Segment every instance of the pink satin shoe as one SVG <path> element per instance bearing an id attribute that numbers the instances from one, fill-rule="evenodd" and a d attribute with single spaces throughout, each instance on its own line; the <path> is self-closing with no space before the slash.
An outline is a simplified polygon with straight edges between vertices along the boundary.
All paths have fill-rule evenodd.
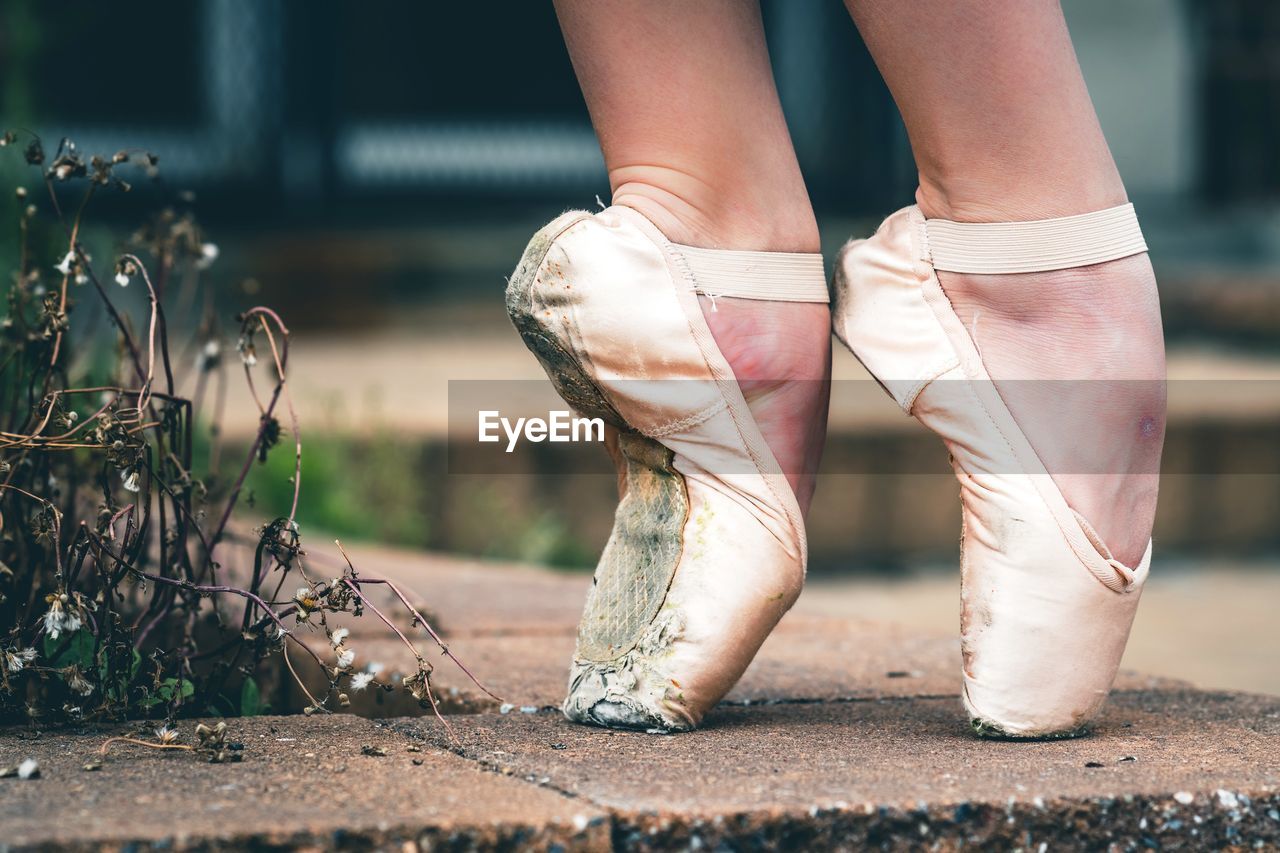
<path id="1" fill-rule="evenodd" d="M 642 214 L 617 205 L 599 213 L 567 212 L 534 235 L 506 290 L 509 316 L 563 397 L 578 413 L 603 419 L 617 430 L 614 458 L 619 471 L 621 497 L 612 532 L 599 563 L 580 624 L 564 712 L 571 720 L 598 725 L 676 731 L 692 729 L 737 681 L 768 634 L 799 595 L 805 573 L 806 547 L 803 521 L 795 497 L 755 423 L 729 365 L 712 340 L 697 295 L 827 302 L 821 256 L 697 249 L 672 244 Z"/>
<path id="2" fill-rule="evenodd" d="M 848 242 L 836 265 L 833 314 L 835 332 L 900 406 L 944 439 L 961 487 L 963 527 L 961 552 L 963 700 L 978 734 L 1005 737 L 1065 737 L 1081 733 L 1103 703 L 1116 674 L 1150 563 L 1151 545 L 1137 567 L 1118 563 L 1087 521 L 1072 510 L 998 393 L 975 345 L 941 287 L 935 270 L 991 274 L 1035 272 L 1095 264 L 1147 251 L 1131 205 L 1094 213 L 1028 223 L 971 224 L 926 219 L 915 205 L 888 218 L 871 239 Z"/>

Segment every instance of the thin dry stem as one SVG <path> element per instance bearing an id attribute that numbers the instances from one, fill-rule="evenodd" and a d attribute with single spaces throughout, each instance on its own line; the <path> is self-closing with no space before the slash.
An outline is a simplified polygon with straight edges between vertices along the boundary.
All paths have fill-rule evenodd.
<path id="1" fill-rule="evenodd" d="M 107 739 L 98 749 L 98 755 L 105 757 L 108 753 L 110 746 L 115 743 L 125 743 L 160 750 L 177 750 L 194 751 L 195 747 L 184 744 L 164 744 L 151 742 L 127 736 L 115 736 Z"/>

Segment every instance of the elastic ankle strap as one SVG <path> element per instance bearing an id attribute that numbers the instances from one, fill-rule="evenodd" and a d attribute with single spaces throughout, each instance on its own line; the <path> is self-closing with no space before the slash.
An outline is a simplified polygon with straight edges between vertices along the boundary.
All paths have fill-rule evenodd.
<path id="1" fill-rule="evenodd" d="M 790 253 L 709 249 L 672 244 L 672 249 L 682 257 L 695 284 L 695 292 L 712 298 L 727 297 L 772 301 L 828 303 L 830 299 L 821 254 Z"/>
<path id="2" fill-rule="evenodd" d="M 924 220 L 922 259 L 930 261 L 936 270 L 966 273 L 991 274 L 1047 271 L 1096 264 L 1146 252 L 1147 248 L 1132 203 L 1080 215 L 1025 222 L 971 223 L 936 219 Z"/>

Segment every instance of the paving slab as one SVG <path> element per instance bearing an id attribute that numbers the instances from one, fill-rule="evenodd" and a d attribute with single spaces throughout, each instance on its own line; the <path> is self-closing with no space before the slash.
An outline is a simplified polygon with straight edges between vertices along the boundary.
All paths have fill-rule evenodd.
<path id="1" fill-rule="evenodd" d="M 42 779 L 0 779 L 0 853 L 13 849 L 120 849 L 140 844 L 198 849 L 287 848 L 610 849 L 931 847 L 1117 848 L 1280 846 L 1280 698 L 1195 691 L 1179 682 L 1123 673 L 1098 727 L 1088 739 L 1051 743 L 980 742 L 969 730 L 958 700 L 959 648 L 954 635 L 822 614 L 805 599 L 782 621 L 740 683 L 698 731 L 672 738 L 570 725 L 555 709 L 563 695 L 576 618 L 590 578 L 382 550 L 353 556 L 363 571 L 393 576 L 416 603 L 432 603 L 453 651 L 512 706 L 504 710 L 439 656 L 435 681 L 450 723 L 420 716 L 378 721 L 343 715 L 232 720 L 233 737 L 245 745 L 243 764 L 209 765 L 194 755 L 123 746 L 96 772 L 81 769 L 110 731 L 48 733 L 33 741 L 26 730 L 0 731 L 0 768 L 34 756 L 41 763 Z M 413 656 L 366 615 L 349 641 L 359 668 L 375 660 L 386 665 L 382 679 L 413 670 Z M 426 713 L 402 692 L 370 689 L 353 696 L 352 710 L 370 717 Z M 309 637 L 328 653 L 323 635 Z"/>
<path id="2" fill-rule="evenodd" d="M 816 617 L 793 611 L 782 621 L 725 701 L 730 704 L 764 704 L 914 697 L 958 697 L 960 689 L 960 655 L 958 638 L 874 621 Z M 559 707 L 565 693 L 575 638 L 567 634 L 465 636 L 449 640 L 449 647 L 485 685 L 515 709 Z M 488 696 L 447 659 L 435 656 L 433 681 L 444 710 L 450 714 L 499 710 L 502 703 Z M 389 683 L 416 670 L 416 658 L 398 639 L 368 637 L 351 641 L 358 668 L 374 661 L 384 666 L 380 681 Z M 350 695 L 352 712 L 365 716 L 384 717 L 430 713 L 404 691 L 370 689 Z M 1119 691 L 1185 685 L 1176 681 L 1122 672 L 1115 686 Z M 311 660 L 294 654 L 294 666 L 312 692 L 325 688 L 326 680 Z M 295 684 L 290 689 L 290 707 L 301 709 L 308 701 Z M 323 638 L 311 639 L 320 655 L 333 656 Z"/>
<path id="3" fill-rule="evenodd" d="M 902 698 L 762 706 L 722 706 L 699 731 L 676 736 L 610 731 L 571 724 L 555 713 L 454 716 L 447 728 L 421 717 L 377 722 L 346 716 L 230 720 L 232 738 L 243 744 L 243 763 L 211 765 L 195 754 L 117 745 L 97 772 L 82 769 L 108 735 L 130 732 L 126 726 L 89 732 L 0 731 L 0 768 L 34 757 L 40 764 L 39 779 L 0 779 L 0 850 L 247 849 L 704 849 L 955 849 L 962 846 L 1035 849 L 1247 849 L 1280 846 L 1280 699 L 1239 694 L 1151 689 L 1117 695 L 1091 737 L 1041 743 L 978 740 L 948 699 Z M 188 739 L 194 722 L 180 724 Z"/>
<path id="4" fill-rule="evenodd" d="M 446 638 L 450 649 L 502 702 L 486 694 L 448 660 L 435 654 L 434 645 L 419 633 L 413 639 L 435 666 L 434 681 L 443 710 L 449 714 L 497 710 L 504 704 L 528 708 L 558 707 L 564 697 L 577 620 L 592 579 L 585 573 L 569 574 L 520 565 L 491 563 L 384 548 L 354 550 L 352 555 L 361 571 L 393 580 L 416 605 L 421 604 Z M 803 595 L 794 609 L 783 619 L 726 701 L 735 704 L 827 701 L 906 696 L 959 696 L 960 642 L 955 634 L 920 630 L 872 620 L 822 615 L 823 605 L 815 595 Z M 416 670 L 416 656 L 369 613 L 364 616 L 333 621 L 351 628 L 348 646 L 356 652 L 356 669 L 378 662 L 384 668 L 379 680 L 386 685 Z M 349 694 L 352 712 L 372 718 L 430 713 L 403 691 L 368 690 Z M 311 693 L 324 689 L 328 681 L 311 659 L 295 654 L 294 665 Z M 1124 672 L 1115 684 L 1118 690 L 1177 686 L 1179 682 Z M 303 629 L 298 634 L 326 659 L 333 657 L 325 635 Z M 288 707 L 298 710 L 308 704 L 306 694 L 286 677 Z M 393 602 L 383 613 L 400 612 Z"/>
<path id="5" fill-rule="evenodd" d="M 39 779 L 0 778 L 0 849 L 130 850 L 139 845 L 177 849 L 313 848 L 334 849 L 510 849 L 514 847 L 608 849 L 610 828 L 605 810 L 546 788 L 491 772 L 481 765 L 369 721 L 351 717 L 232 719 L 231 738 L 244 745 L 241 763 L 213 764 L 191 752 L 154 750 L 118 743 L 96 772 L 82 769 L 108 735 L 130 731 L 126 728 L 86 733 L 47 733 L 35 739 L 25 730 L 0 730 L 0 768 L 34 757 L 40 763 Z M 188 743 L 194 741 L 192 720 L 178 725 Z"/>
<path id="6" fill-rule="evenodd" d="M 499 772 L 530 779 L 615 812 L 614 844 L 622 849 L 756 849 L 776 847 L 854 849 L 870 846 L 953 849 L 965 845 L 1038 849 L 1245 848 L 1280 845 L 1280 699 L 1243 694 L 1150 690 L 1116 695 L 1090 737 L 1058 742 L 983 741 L 972 735 L 952 700 L 912 698 L 813 704 L 717 708 L 701 730 L 675 737 L 611 731 L 570 724 L 557 714 L 454 717 L 455 742 L 444 736 L 437 723 L 416 719 L 391 722 L 393 730 L 440 748 L 450 748 Z"/>
<path id="7" fill-rule="evenodd" d="M 357 549 L 352 555 L 361 571 L 391 580 L 438 625 L 450 648 L 501 702 L 486 694 L 448 660 L 435 654 L 434 645 L 419 632 L 413 639 L 435 666 L 434 681 L 442 708 L 447 714 L 498 710 L 503 704 L 527 708 L 558 707 L 564 697 L 578 616 L 592 579 L 586 573 L 570 574 L 514 564 L 499 564 L 384 548 Z M 812 595 L 804 597 L 779 625 L 726 701 L 735 704 L 830 701 L 891 697 L 959 696 L 960 653 L 957 635 L 911 629 L 879 621 L 820 615 L 822 604 Z M 356 653 L 355 668 L 381 663 L 383 685 L 416 671 L 416 656 L 368 612 L 364 617 L 335 619 L 333 625 L 348 625 L 352 633 L 347 645 Z M 349 695 L 351 712 L 372 718 L 431 713 L 403 691 L 371 689 Z M 328 679 L 309 658 L 295 654 L 295 666 L 311 694 L 324 690 Z M 1116 683 L 1117 690 L 1176 686 L 1179 682 L 1123 672 Z M 324 634 L 301 629 L 298 634 L 326 659 L 333 657 Z M 305 693 L 286 676 L 287 706 L 298 711 L 309 703 Z M 383 611 L 388 615 L 404 610 L 392 602 Z"/>

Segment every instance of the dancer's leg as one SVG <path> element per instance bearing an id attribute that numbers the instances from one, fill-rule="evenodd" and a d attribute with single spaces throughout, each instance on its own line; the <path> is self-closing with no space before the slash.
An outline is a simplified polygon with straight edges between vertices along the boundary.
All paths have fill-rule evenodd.
<path id="1" fill-rule="evenodd" d="M 673 242 L 701 247 L 786 252 L 818 252 L 818 231 L 778 101 L 757 4 L 740 0 L 555 0 L 556 11 L 603 151 L 615 203 L 643 212 Z M 812 477 L 825 430 L 829 352 L 828 306 L 719 298 L 714 306 L 704 298 L 704 312 L 716 342 L 733 368 L 763 434 L 806 509 L 812 492 Z"/>
<path id="2" fill-rule="evenodd" d="M 957 2 L 950 0 L 846 0 L 850 10 L 903 115 L 919 171 L 918 201 L 926 217 L 977 222 L 1036 220 L 1100 210 L 1126 202 L 1126 195 L 1097 120 L 1057 1 Z M 1088 267 L 1034 274 L 990 275 L 939 273 L 941 284 L 978 345 L 1007 402 L 1073 507 L 1092 523 L 1120 561 L 1131 565 L 1141 560 L 1153 523 L 1164 422 L 1164 351 L 1155 280 L 1146 254 Z M 1086 380 L 1091 382 L 1010 382 L 1001 380 Z"/>

